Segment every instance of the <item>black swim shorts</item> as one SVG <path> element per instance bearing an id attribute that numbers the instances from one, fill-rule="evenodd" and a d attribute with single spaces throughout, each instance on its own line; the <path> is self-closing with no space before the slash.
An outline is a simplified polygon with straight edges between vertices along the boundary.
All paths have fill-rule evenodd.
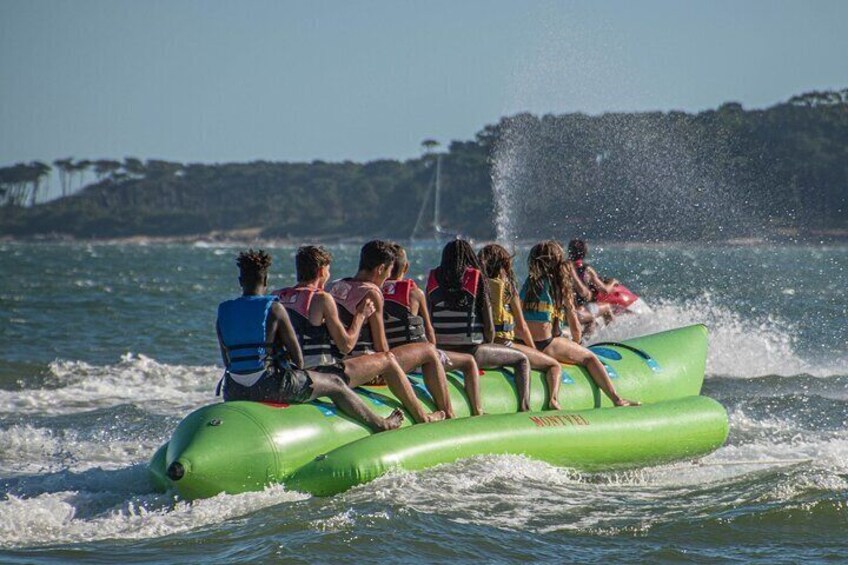
<path id="1" fill-rule="evenodd" d="M 328 365 L 323 365 L 315 367 L 309 370 L 320 373 L 332 374 L 340 377 L 346 384 L 350 385 L 350 378 L 345 374 L 346 369 L 343 361 L 336 361 L 338 362 Z"/>
<path id="2" fill-rule="evenodd" d="M 241 400 L 247 400 L 261 402 L 273 402 L 291 404 L 308 402 L 312 395 L 312 381 L 307 372 L 299 369 L 287 368 L 268 372 L 259 379 L 254 385 L 247 387 L 240 384 L 230 377 L 225 377 L 224 386 L 224 401 Z"/>

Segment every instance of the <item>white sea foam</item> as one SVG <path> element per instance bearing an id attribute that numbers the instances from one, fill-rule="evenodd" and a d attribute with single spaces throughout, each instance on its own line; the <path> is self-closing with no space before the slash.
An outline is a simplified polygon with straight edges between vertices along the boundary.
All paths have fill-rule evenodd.
<path id="1" fill-rule="evenodd" d="M 15 476 L 32 473 L 52 473 L 61 471 L 82 472 L 93 468 L 112 469 L 122 468 L 132 463 L 146 461 L 159 445 L 159 438 L 141 437 L 130 440 L 101 439 L 97 437 L 82 439 L 78 431 L 71 429 L 56 430 L 25 425 L 15 425 L 0 431 L 0 473 L 4 476 Z"/>
<path id="2" fill-rule="evenodd" d="M 842 493 L 848 490 L 848 429 L 815 432 L 805 431 L 790 418 L 752 419 L 742 409 L 730 413 L 731 428 L 754 438 L 746 443 L 726 445 L 703 459 L 634 470 L 596 474 L 583 474 L 519 456 L 487 456 L 468 459 L 417 473 L 397 472 L 352 490 L 343 496 L 353 507 L 378 500 L 422 512 L 437 512 L 461 523 L 472 523 L 513 530 L 576 531 L 610 535 L 624 532 L 645 532 L 658 525 L 683 520 L 714 517 L 718 513 L 741 506 L 766 504 L 793 505 L 809 499 L 810 493 Z"/>
<path id="3" fill-rule="evenodd" d="M 328 518 L 324 518 L 311 521 L 310 525 L 313 529 L 324 532 L 333 531 L 346 531 L 353 530 L 364 525 L 373 525 L 374 522 L 381 521 L 388 523 L 391 519 L 391 515 L 386 512 L 361 513 L 351 508 L 349 508 Z"/>
<path id="4" fill-rule="evenodd" d="M 192 502 L 175 502 L 173 498 L 166 495 L 141 495 L 114 503 L 112 494 L 95 491 L 72 491 L 50 492 L 29 498 L 8 495 L 0 503 L 0 547 L 10 548 L 86 542 L 110 539 L 142 539 L 162 537 L 198 529 L 240 517 L 277 504 L 305 499 L 305 495 L 287 491 L 281 487 L 272 487 L 264 491 L 234 495 L 219 495 L 213 498 Z"/>
<path id="5" fill-rule="evenodd" d="M 796 331 L 791 323 L 768 315 L 765 319 L 746 318 L 716 303 L 708 293 L 696 299 L 683 303 L 676 301 L 664 300 L 651 304 L 652 314 L 633 316 L 627 315 L 619 316 L 614 323 L 599 331 L 590 341 L 621 340 L 693 324 L 705 324 L 709 330 L 709 349 L 707 363 L 707 375 L 714 375 L 747 378 L 769 375 L 793 376 L 803 374 L 824 377 L 845 373 L 845 366 L 839 367 L 809 363 L 798 354 L 794 338 Z"/>
<path id="6" fill-rule="evenodd" d="M 50 415 L 75 413 L 129 403 L 151 412 L 163 414 L 184 412 L 214 400 L 214 389 L 222 370 L 213 366 L 191 366 L 163 364 L 143 355 L 126 354 L 118 364 L 102 366 L 92 365 L 79 361 L 58 361 L 50 364 L 50 387 L 16 390 L 0 390 L 0 414 L 27 414 Z"/>

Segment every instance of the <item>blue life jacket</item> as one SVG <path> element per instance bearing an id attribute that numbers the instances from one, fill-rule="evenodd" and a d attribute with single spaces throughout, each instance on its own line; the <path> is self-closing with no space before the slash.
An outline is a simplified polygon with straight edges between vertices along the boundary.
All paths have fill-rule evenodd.
<path id="1" fill-rule="evenodd" d="M 217 327 L 224 349 L 224 354 L 227 373 L 235 375 L 248 375 L 266 370 L 272 364 L 273 343 L 266 343 L 267 318 L 272 304 L 277 301 L 277 297 L 268 295 L 241 296 L 241 297 L 223 302 L 218 307 Z"/>

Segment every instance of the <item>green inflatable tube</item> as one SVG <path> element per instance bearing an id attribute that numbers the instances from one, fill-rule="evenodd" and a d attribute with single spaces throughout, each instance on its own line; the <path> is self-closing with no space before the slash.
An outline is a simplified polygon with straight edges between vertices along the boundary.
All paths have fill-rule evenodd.
<path id="1" fill-rule="evenodd" d="M 569 412 L 541 412 L 491 416 L 487 418 L 474 418 L 469 421 L 455 420 L 408 428 L 390 434 L 365 438 L 316 457 L 312 462 L 300 468 L 285 484 L 292 489 L 317 495 L 333 495 L 359 484 L 367 483 L 392 470 L 419 470 L 473 456 L 491 454 L 521 454 L 556 465 L 590 471 L 617 469 L 654 464 L 703 455 L 721 446 L 727 437 L 728 428 L 726 411 L 718 402 L 706 397 L 694 396 L 625 410 L 609 408 Z"/>
<path id="2" fill-rule="evenodd" d="M 460 373 L 449 373 L 449 390 L 458 418 L 449 422 L 411 426 L 409 417 L 402 429 L 373 436 L 367 428 L 339 413 L 331 403 L 322 400 L 302 405 L 282 406 L 248 402 L 230 402 L 207 405 L 189 414 L 177 427 L 170 440 L 157 451 L 149 465 L 152 480 L 159 490 L 174 489 L 185 499 L 206 498 L 222 492 L 235 493 L 259 490 L 276 482 L 322 493 L 338 492 L 362 480 L 345 479 L 345 473 L 372 478 L 384 472 L 388 463 L 413 470 L 444 462 L 443 457 L 431 455 L 393 460 L 393 445 L 421 441 L 421 453 L 433 453 L 433 447 L 447 441 L 466 446 L 448 460 L 486 453 L 516 453 L 578 468 L 642 465 L 695 456 L 720 446 L 726 436 L 727 417 L 714 402 L 704 399 L 691 400 L 699 395 L 703 383 L 707 345 L 706 327 L 696 325 L 611 344 L 598 344 L 590 347 L 606 366 L 620 395 L 644 402 L 645 407 L 604 410 L 612 405 L 583 368 L 564 365 L 559 398 L 563 411 L 516 415 L 517 395 L 510 370 L 487 371 L 481 378 L 481 394 L 487 415 L 469 419 L 470 410 Z M 572 450 L 567 428 L 562 425 L 563 440 L 549 438 L 538 444 L 512 435 L 511 428 L 529 417 L 575 416 L 594 422 L 573 441 L 601 442 L 608 458 L 585 455 L 558 459 L 554 452 L 559 449 L 565 454 Z M 386 387 L 364 387 L 357 390 L 374 411 L 384 416 L 400 404 Z M 544 376 L 534 371 L 531 387 L 531 410 L 540 412 L 546 397 Z M 653 449 L 638 446 L 624 430 L 619 422 L 629 422 L 624 428 L 642 430 L 643 442 L 651 440 L 664 444 Z M 347 464 L 359 469 L 355 473 L 334 467 L 344 453 L 359 452 L 354 443 L 369 446 Z M 433 407 L 419 374 L 409 376 L 424 404 Z M 684 434 L 679 442 L 670 442 L 661 434 Z M 540 425 L 531 438 L 551 433 Z M 339 475 L 338 486 L 331 488 L 329 476 Z M 350 450 L 334 451 L 350 444 Z M 724 421 L 723 427 L 716 425 L 716 419 Z M 316 469 L 312 480 L 309 469 Z M 555 444 L 539 449 L 551 441 Z"/>

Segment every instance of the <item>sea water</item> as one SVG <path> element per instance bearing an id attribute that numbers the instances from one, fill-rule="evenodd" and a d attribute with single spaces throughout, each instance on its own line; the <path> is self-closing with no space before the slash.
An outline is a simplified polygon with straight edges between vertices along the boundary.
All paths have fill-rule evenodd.
<path id="1" fill-rule="evenodd" d="M 621 339 L 695 323 L 706 323 L 711 333 L 704 393 L 722 401 L 730 414 L 730 436 L 725 446 L 704 459 L 625 472 L 583 474 L 521 457 L 479 457 L 417 473 L 396 473 L 332 498 L 316 498 L 275 486 L 266 491 L 187 502 L 171 493 L 155 493 L 147 477 L 146 462 L 186 413 L 215 399 L 213 390 L 222 371 L 213 330 L 216 303 L 237 293 L 236 244 L 157 245 L 1 243 L 0 260 L 0 563 L 104 562 L 239 562 L 279 560 L 417 562 L 421 561 L 734 562 L 848 561 L 848 246 L 595 245 L 591 260 L 602 275 L 618 277 L 653 306 L 653 316 L 621 318 L 595 339 Z M 293 282 L 293 247 L 273 247 L 272 287 Z M 347 276 L 354 270 L 359 248 L 334 246 L 333 276 Z M 438 249 L 412 249 L 412 272 L 420 282 L 438 258 Z M 518 248 L 517 269 L 523 274 L 526 248 Z"/>

